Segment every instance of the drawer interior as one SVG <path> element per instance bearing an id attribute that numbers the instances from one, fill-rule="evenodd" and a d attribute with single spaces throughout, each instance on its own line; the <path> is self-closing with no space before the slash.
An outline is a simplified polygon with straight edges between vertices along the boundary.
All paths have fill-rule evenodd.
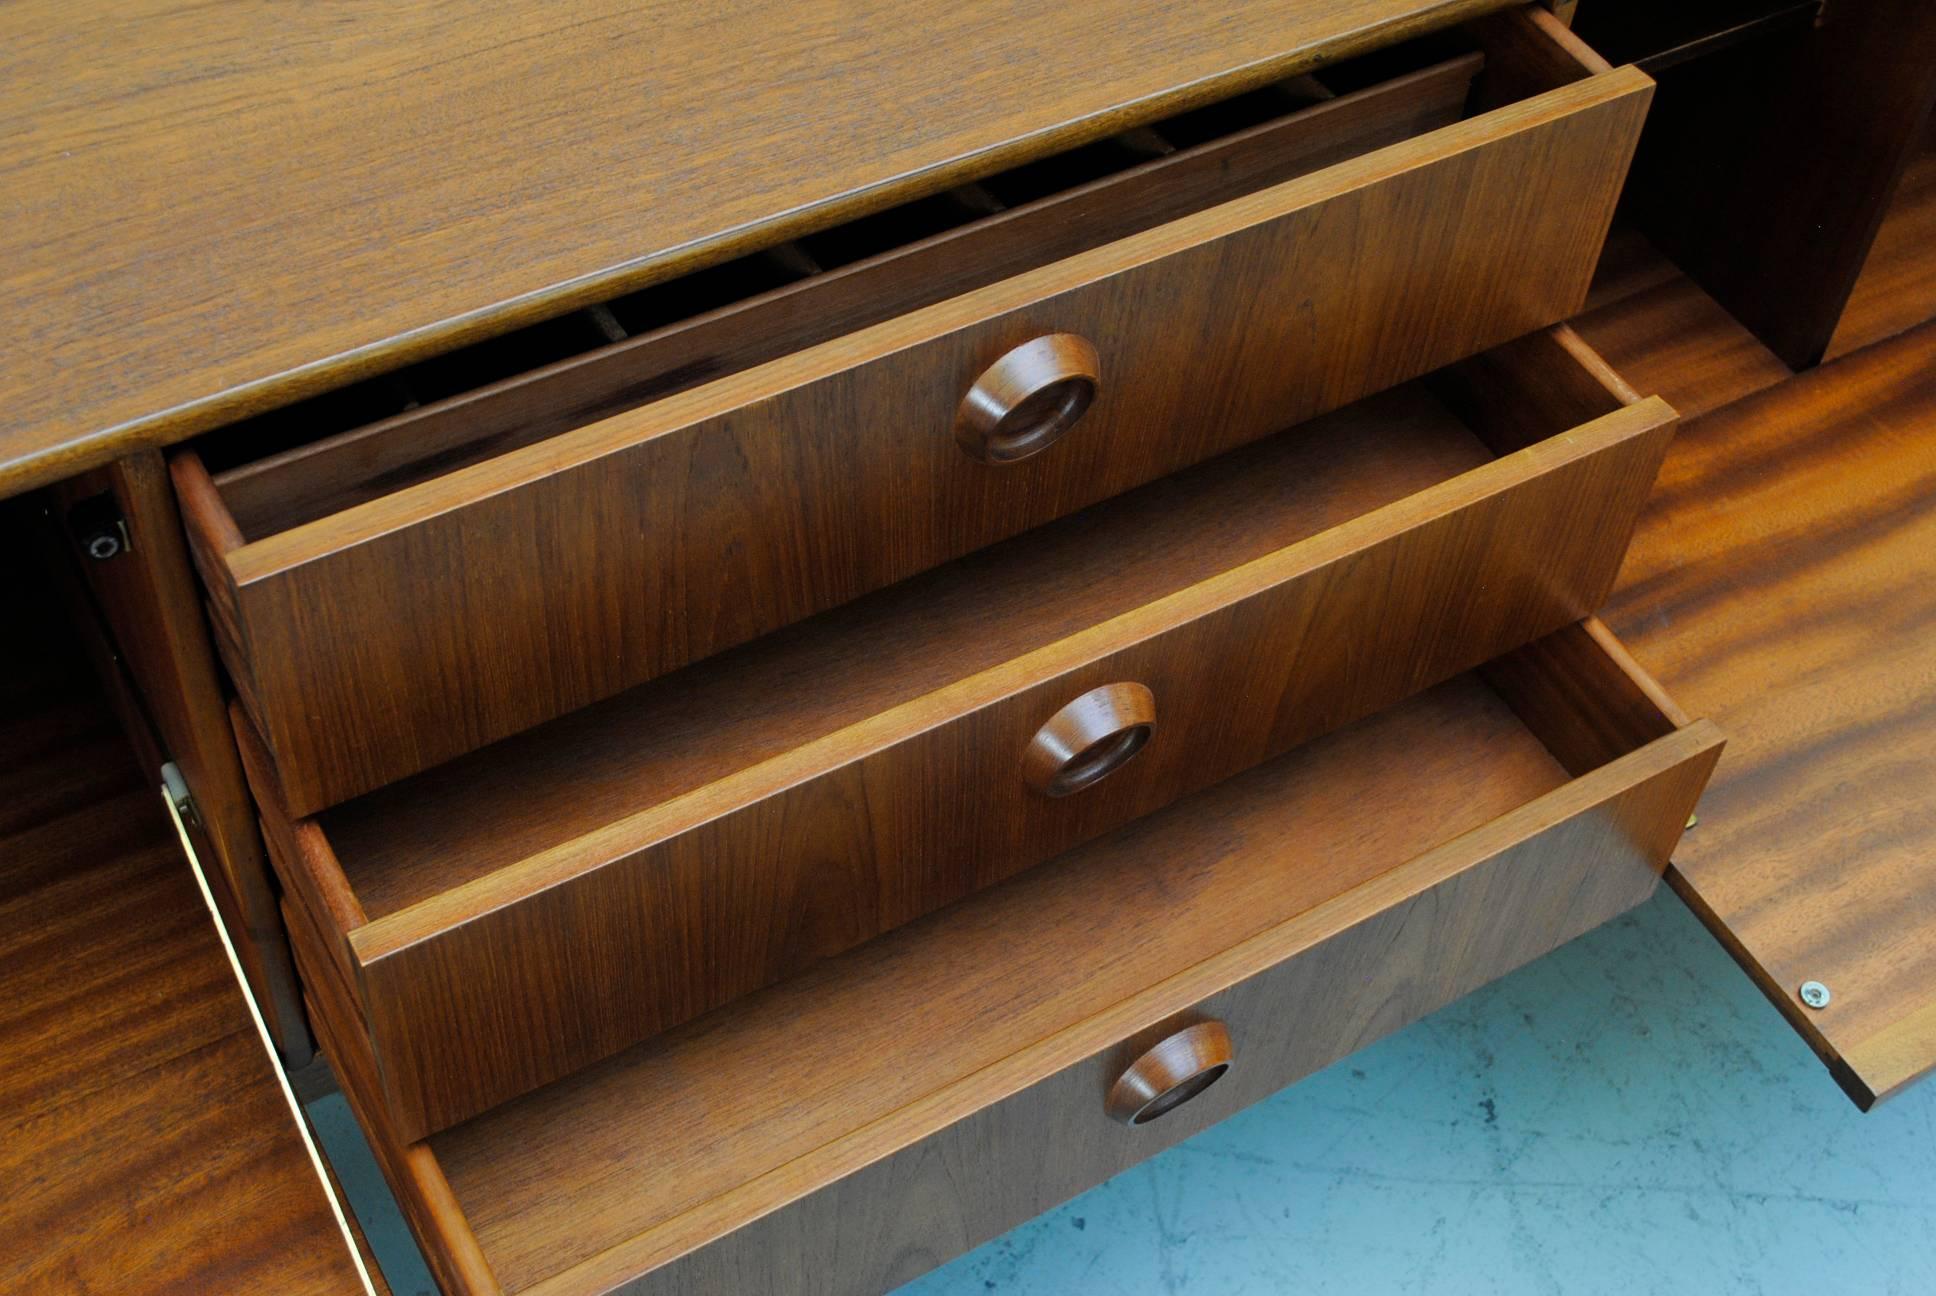
<path id="1" fill-rule="evenodd" d="M 1635 399 L 1569 329 L 1540 332 L 1020 536 L 299 822 L 266 808 L 278 869 L 312 908 L 361 1005 L 398 1123 L 412 1136 L 447 1126 L 941 907 L 1592 611 L 1610 586 L 1672 427 L 1667 405 Z M 1024 767 L 1044 721 L 1073 698 L 1128 680 L 1156 705 L 1148 751 L 1096 788 L 1058 799 L 1032 792 Z M 259 743 L 238 711 L 246 761 L 265 808 L 277 805 Z"/>
<path id="2" fill-rule="evenodd" d="M 1163 223 L 1605 70 L 1604 63 L 1544 16 L 1515 25 L 1491 18 L 1335 65 L 836 226 L 221 429 L 195 444 L 238 544 L 256 541 L 585 424 Z"/>
<path id="3" fill-rule="evenodd" d="M 1637 399 L 1568 328 L 1532 336 L 1192 468 L 318 814 L 306 861 L 320 893 L 341 895 L 365 951 L 377 952 L 535 891 L 785 787 L 830 758 L 881 747 L 1063 666 L 1095 654 L 1107 637 L 1143 634 L 1131 617 L 1172 597 L 1216 596 L 1212 583 L 1255 562 L 1296 563 L 1300 545 L 1344 527 L 1407 526 L 1394 507 L 1427 499 L 1515 450 L 1566 434 Z"/>
<path id="4" fill-rule="evenodd" d="M 968 682 L 1025 655 L 1478 468 L 1493 458 L 1478 437 L 1423 385 L 1409 385 L 1024 535 L 336 807 L 317 815 L 367 916 L 376 920 L 656 811 L 659 826 L 633 823 L 627 837 L 646 841 L 718 806 L 679 807 L 680 799 L 744 783 L 737 800 L 757 794 L 750 781 L 767 764 Z M 906 715 L 881 742 L 929 722 L 926 716 Z M 761 790 L 785 786 L 787 772 L 757 778 Z"/>
<path id="5" fill-rule="evenodd" d="M 1501 105 L 1241 196 L 1202 207 L 1239 167 L 1229 155 L 1149 182 L 1148 201 L 1184 215 L 1040 265 L 1089 218 L 1060 208 L 1040 225 L 973 226 L 1031 268 L 733 374 L 250 541 L 196 449 L 179 451 L 170 465 L 223 662 L 270 755 L 281 797 L 301 815 L 341 803 L 1236 447 L 1567 317 L 1582 300 L 1653 86 L 1632 68 L 1598 72 L 1539 8 L 1498 12 L 1469 29 L 1487 52 L 1472 103 Z M 787 317 L 826 328 L 831 279 L 809 278 Z M 735 347 L 772 337 L 742 314 L 718 336 Z M 393 441 L 407 455 L 434 455 L 436 438 L 418 424 Z M 1132 203 L 1113 188 L 1083 199 L 1106 222 Z M 979 263 L 956 241 L 932 268 L 941 275 Z M 570 406 L 568 397 L 520 388 L 536 415 Z M 935 280 L 900 263 L 880 289 Z M 1018 380 L 1038 396 L 1012 404 L 1001 393 Z M 469 436 L 482 407 L 456 417 Z M 1079 437 L 1058 438 L 1080 413 Z"/>
<path id="6" fill-rule="evenodd" d="M 1581 813 L 1590 779 L 1632 780 L 1719 748 L 1711 726 L 1685 722 L 1605 631 L 1591 621 L 1570 627 L 965 901 L 414 1147 L 409 1174 L 447 1205 L 428 1245 L 475 1256 L 510 1293 L 552 1278 L 560 1291 L 598 1290 L 617 1273 L 647 1270 L 1070 1065 L 1467 867 L 1522 827 Z"/>

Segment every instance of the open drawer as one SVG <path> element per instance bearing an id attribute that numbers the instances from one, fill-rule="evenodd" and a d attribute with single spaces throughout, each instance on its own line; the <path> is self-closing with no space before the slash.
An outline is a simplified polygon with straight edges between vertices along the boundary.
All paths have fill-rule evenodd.
<path id="1" fill-rule="evenodd" d="M 1593 612 L 1609 590 L 1673 429 L 1667 404 L 1636 400 L 1568 328 L 1533 335 L 1124 495 L 305 820 L 278 808 L 261 747 L 238 709 L 237 727 L 285 888 L 313 912 L 379 1059 L 386 1105 L 405 1138 L 443 1128 L 892 929 Z"/>
<path id="2" fill-rule="evenodd" d="M 1607 920 L 1649 896 L 1722 746 L 1712 724 L 1686 722 L 1597 622 L 1576 624 L 1005 883 L 427 1141 L 407 1146 L 388 1122 L 342 980 L 302 912 L 290 915 L 320 1034 L 439 1276 L 453 1292 L 875 1292 L 906 1280 Z"/>
<path id="3" fill-rule="evenodd" d="M 254 461 L 217 458 L 273 438 L 237 432 L 173 462 L 218 641 L 287 806 L 300 815 L 337 803 L 1568 315 L 1581 305 L 1652 89 L 1640 72 L 1609 69 L 1538 8 L 1493 15 L 1462 28 L 1449 54 L 1384 72 L 1394 55 L 1275 92 L 1276 117 L 1247 102 L 1185 115 L 1116 141 L 984 180 L 953 215 L 902 209 L 886 227 L 928 237 L 879 251 L 880 228 L 845 227 L 707 282 L 727 302 L 664 324 L 649 302 L 615 301 L 598 319 L 623 339 L 579 357 L 547 334 L 550 367 L 452 395 L 432 363 L 426 404 Z"/>

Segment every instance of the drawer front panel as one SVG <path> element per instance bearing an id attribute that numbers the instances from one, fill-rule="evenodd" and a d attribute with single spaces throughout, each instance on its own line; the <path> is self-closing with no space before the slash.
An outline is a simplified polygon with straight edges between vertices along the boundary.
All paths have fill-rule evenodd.
<path id="1" fill-rule="evenodd" d="M 888 713 L 870 735 L 835 734 L 811 754 L 822 769 L 726 813 L 711 790 L 690 808 L 691 826 L 614 857 L 606 840 L 575 846 L 582 858 L 536 857 L 352 931 L 349 940 L 393 1109 L 409 1137 L 446 1126 L 932 910 L 1589 613 L 1608 590 L 1672 430 L 1666 406 L 1650 401 L 1628 408 Z M 1047 797 L 1028 784 L 1031 739 L 1070 700 L 1118 683 L 1147 689 L 1156 713 L 1148 743 L 1113 774 L 1068 796 Z"/>
<path id="2" fill-rule="evenodd" d="M 1581 304 L 1652 88 L 1642 75 L 1625 70 L 1594 76 L 715 383 L 225 553 L 216 601 L 233 606 L 232 649 L 292 810 L 307 814 L 1239 444 L 1565 317 Z M 1093 403 L 1062 439 L 1026 460 L 990 465 L 963 452 L 956 411 L 976 378 L 1021 343 L 1071 333 L 1094 346 L 1100 375 Z"/>
<path id="3" fill-rule="evenodd" d="M 1670 735 L 1319 908 L 1132 999 L 1103 1019 L 1028 1048 L 962 1085 L 986 1099 L 971 1116 L 936 1126 L 933 1116 L 951 1103 L 948 1093 L 839 1141 L 553 1277 L 541 1287 L 547 1293 L 872 1293 L 891 1289 L 1616 916 L 1649 897 L 1718 754 L 1718 734 L 1705 725 Z M 1226 1025 L 1235 1061 L 1218 1082 L 1148 1125 L 1122 1126 L 1104 1110 L 1107 1096 L 1133 1059 L 1185 1026 L 1210 1020 Z"/>
<path id="4" fill-rule="evenodd" d="M 220 494 L 243 534 L 259 537 L 322 518 L 402 488 L 843 336 L 1250 193 L 1461 120 L 1483 57 L 1472 53 L 1365 87 L 1263 124 L 1199 143 L 987 217 L 687 317 L 684 304 L 666 312 L 677 321 L 604 347 L 422 406 L 217 475 Z M 759 264 L 813 255 L 801 245 L 783 245 Z M 636 327 L 659 317 L 648 309 L 643 321 L 620 307 Z M 863 233 L 852 252 L 875 246 Z"/>

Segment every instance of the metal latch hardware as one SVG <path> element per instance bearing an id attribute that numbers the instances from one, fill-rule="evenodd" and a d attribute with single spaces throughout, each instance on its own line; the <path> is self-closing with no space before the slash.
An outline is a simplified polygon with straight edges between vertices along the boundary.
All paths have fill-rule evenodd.
<path id="1" fill-rule="evenodd" d="M 161 768 L 163 786 L 177 814 L 184 823 L 200 824 L 199 817 L 192 795 L 177 765 L 173 762 L 165 762 Z"/>

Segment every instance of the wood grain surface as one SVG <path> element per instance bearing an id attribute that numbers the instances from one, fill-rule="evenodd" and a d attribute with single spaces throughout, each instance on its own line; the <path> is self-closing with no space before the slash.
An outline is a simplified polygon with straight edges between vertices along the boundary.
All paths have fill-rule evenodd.
<path id="1" fill-rule="evenodd" d="M 12 491 L 426 354 L 781 239 L 1507 3 L 1503 0 L 1270 0 L 1207 21 L 1198 10 L 1147 0 L 1068 6 L 993 3 L 755 3 L 727 6 L 587 0 L 529 11 L 471 3 L 418 8 L 364 0 L 314 10 L 256 2 L 210 8 L 137 0 L 108 16 L 37 0 L 0 9 L 0 113 L 15 125 L 0 146 L 10 217 L 0 229 L 1 353 L 0 491 Z"/>
<path id="2" fill-rule="evenodd" d="M 1627 70 L 1592 76 L 797 354 L 225 552 L 222 522 L 184 504 L 201 563 L 237 624 L 230 657 L 295 813 L 311 813 L 979 547 L 1565 316 L 1582 302 L 1652 85 Z M 1077 429 L 1047 453 L 994 468 L 965 456 L 952 433 L 956 407 L 977 376 L 1012 347 L 1051 332 L 1090 338 L 1102 354 L 1102 390 Z"/>
<path id="3" fill-rule="evenodd" d="M 941 572 L 586 713 L 344 807 L 322 823 L 369 923 L 346 934 L 397 1123 L 412 1135 L 441 1127 L 888 929 L 1589 612 L 1608 588 L 1672 427 L 1660 401 L 1631 406 L 1474 469 L 1471 434 L 1420 391 L 1373 401 L 1352 420 L 1314 424 Z M 1068 798 L 1044 798 L 1024 778 L 1031 739 L 1057 709 L 1090 690 L 1126 681 L 1154 693 L 1156 733 L 1130 763 Z M 341 884 L 315 853 L 297 857 L 324 872 L 299 893 Z"/>
<path id="4" fill-rule="evenodd" d="M 302 976 L 308 1015 L 333 1076 L 360 1126 L 401 1212 L 416 1238 L 427 1267 L 444 1296 L 497 1296 L 501 1290 L 463 1216 L 453 1203 L 442 1169 L 425 1145 L 407 1143 L 397 1135 L 375 1080 L 375 1061 L 342 975 L 325 953 L 325 940 L 304 906 L 285 901 L 283 907 L 297 964 Z"/>
<path id="5" fill-rule="evenodd" d="M 1491 690 L 1465 675 L 968 901 L 429 1141 L 466 1219 L 506 1291 L 684 1290 L 877 1291 L 892 1286 L 1223 1117 L 1646 897 L 1719 748 L 1712 725 L 1678 730 L 1656 715 L 1663 736 L 1574 782 Z M 1103 1097 L 1123 1066 L 1157 1038 L 1206 1015 L 1231 1023 L 1238 1063 L 1220 1083 L 1158 1122 L 1128 1130 L 1108 1119 Z"/>
<path id="6" fill-rule="evenodd" d="M 1836 358 L 1908 329 L 1936 315 L 1936 225 L 1936 115 L 1932 119 L 1921 150 L 1909 164 L 1891 202 L 1828 349 L 1826 358 Z"/>
<path id="7" fill-rule="evenodd" d="M 635 334 L 620 342 L 226 469 L 216 476 L 222 498 L 244 536 L 262 538 L 515 448 L 804 348 L 1458 120 L 1483 57 L 1476 50 L 1313 102 L 1312 78 L 1274 85 L 1239 102 L 1202 109 L 1128 137 L 1149 150 L 1110 146 L 1102 155 L 1114 172 L 1084 182 L 1092 152 L 1124 141 L 1117 136 L 1066 162 L 1048 159 L 949 194 L 952 226 L 924 237 L 934 199 L 829 230 L 820 238 L 840 241 L 817 272 L 759 291 L 768 281 L 726 266 L 614 304 Z M 408 369 L 398 376 L 406 395 L 415 395 Z M 1211 128 L 1225 133 L 1190 143 Z M 650 328 L 662 313 L 673 321 Z"/>
<path id="8" fill-rule="evenodd" d="M 1865 1107 L 1936 1065 L 1936 828 L 1930 794 L 1936 783 L 1936 581 L 1930 580 L 1936 522 L 1936 322 L 1786 381 L 1682 426 L 1605 618 L 1683 704 L 1724 724 L 1733 740 L 1694 831 L 1676 854 L 1675 884 Z M 1828 984 L 1834 1000 L 1820 1012 L 1800 1005 L 1796 987 L 1809 978 Z"/>
<path id="9" fill-rule="evenodd" d="M 1817 364 L 1831 340 L 1904 168 L 1914 155 L 1936 96 L 1936 8 L 1922 0 L 1837 0 L 1822 7 L 1821 22 L 1741 45 L 1661 73 L 1660 91 L 1626 199 L 1626 210 L 1659 247 L 1793 369 Z"/>
<path id="10" fill-rule="evenodd" d="M 7 595 L 23 633 L 6 636 L 0 686 L 0 1037 L 0 1289 L 51 1294 L 139 1289 L 159 1293 L 262 1291 L 339 1296 L 362 1288 L 297 1130 L 154 785 L 139 770 L 49 599 L 23 593 L 16 572 Z"/>
<path id="11" fill-rule="evenodd" d="M 1419 852 L 1559 786 L 1565 775 L 1504 705 L 1464 677 L 1191 800 L 1221 805 L 1251 784 L 1242 800 L 1260 818 L 1264 807 L 1364 806 L 1462 780 L 1460 796 L 1447 796 L 1439 817 L 1382 815 L 1340 824 L 1329 814 L 1310 814 L 1309 853 L 1276 862 L 1289 833 L 1246 833 L 1259 862 L 1184 881 L 1172 905 L 1139 905 L 1139 916 L 1095 906 L 1096 889 L 1145 880 L 1132 855 L 1111 869 L 1108 841 L 1078 851 L 1088 869 L 1060 861 L 871 943 L 820 967 L 410 1150 L 461 1175 L 467 1189 L 460 1210 L 418 1232 L 426 1256 L 477 1243 L 471 1220 L 490 1229 L 505 1279 L 457 1291 L 542 1290 L 545 1276 L 595 1258 L 626 1237 L 689 1211 L 1009 1053 L 1018 1039 L 1050 1033 L 1188 965 L 1194 944 L 1231 943 L 1376 874 L 1385 860 Z M 677 1132 L 663 1175 L 639 1180 L 638 1142 L 621 1156 L 611 1195 L 574 1221 L 550 1209 L 549 1185 L 576 1171 L 586 1132 L 609 1124 L 641 1140 Z M 381 1113 L 367 1040 L 355 1031 L 352 1004 L 317 1002 L 317 1032 L 356 1107 Z M 823 1014 L 838 1026 L 801 1031 L 803 1085 L 720 1084 L 726 1074 L 772 1075 L 766 1038 L 788 1021 L 815 1027 Z M 665 1124 L 632 1099 L 654 1090 L 631 1077 L 653 1074 L 701 1036 L 709 1038 L 707 1075 L 663 1092 Z M 1039 960 L 1021 943 L 1022 965 L 987 961 L 988 951 L 1056 916 L 1083 937 L 1055 936 Z M 522 1171 L 495 1154 L 499 1130 L 517 1138 L 550 1137 Z M 694 1122 L 709 1087 L 735 1097 L 733 1120 Z M 402 1166 L 402 1146 L 382 1120 L 364 1123 L 381 1157 Z M 990 1012 L 976 1007 L 1011 971 L 1021 996 Z M 975 1110 L 973 1097 L 924 1123 L 929 1132 Z M 296 952 L 307 974 L 313 944 L 292 910 Z M 408 1177 L 392 1177 L 406 1212 L 418 1215 Z M 1087 939 L 1091 915 L 1103 915 L 1111 945 Z M 939 1029 L 942 1013 L 965 1009 L 961 1031 Z M 892 997 L 863 1010 L 871 985 Z M 1085 962 L 1065 957 L 1069 949 L 1095 954 Z M 905 1033 L 926 1023 L 917 1048 Z M 1321 861 L 1321 868 L 1295 868 L 1294 859 Z M 921 994 L 941 996 L 910 1012 Z M 1465 778 L 1476 763 L 1486 777 Z"/>
<path id="12" fill-rule="evenodd" d="M 1590 293 L 1587 310 L 1570 321 L 1571 327 L 1638 391 L 1663 396 L 1688 419 L 1785 380 L 1793 372 L 1745 327 L 1688 278 L 1635 229 L 1616 227 Z"/>
<path id="13" fill-rule="evenodd" d="M 65 506 L 76 506 L 98 491 L 112 500 L 127 528 L 128 547 L 107 561 L 92 560 L 74 548 L 72 560 L 91 592 L 94 606 L 111 633 L 114 651 L 138 694 L 138 706 L 155 727 L 164 759 L 174 760 L 194 798 L 196 812 L 190 830 L 231 902 L 230 934 L 286 1067 L 305 1065 L 312 1051 L 268 864 L 228 720 L 218 670 L 168 475 L 158 451 L 140 451 L 62 484 L 56 493 Z"/>

